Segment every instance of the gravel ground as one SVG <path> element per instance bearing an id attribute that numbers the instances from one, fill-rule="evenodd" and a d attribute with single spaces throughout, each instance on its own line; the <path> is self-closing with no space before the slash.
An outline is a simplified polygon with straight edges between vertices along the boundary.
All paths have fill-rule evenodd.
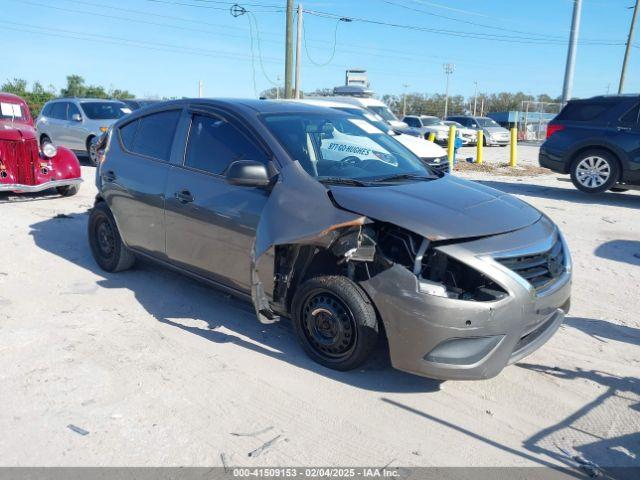
<path id="1" fill-rule="evenodd" d="M 342 373 L 328 370 L 310 361 L 299 348 L 287 323 L 264 326 L 257 322 L 250 306 L 177 274 L 146 264 L 119 274 L 104 274 L 92 261 L 86 238 L 87 211 L 95 194 L 92 167 L 82 167 L 86 181 L 77 197 L 0 195 L 0 352 L 0 465 L 110 466 L 245 465 L 508 466 L 597 464 L 603 466 L 639 465 L 640 449 L 640 236 L 639 193 L 584 195 L 552 175 L 513 178 L 462 173 L 468 177 L 516 195 L 540 208 L 562 227 L 570 245 L 576 267 L 572 312 L 558 333 L 538 351 L 492 380 L 473 382 L 437 382 L 392 370 L 382 351 L 361 371 Z M 509 149 L 487 149 L 487 161 L 499 163 Z M 520 147 L 521 162 L 535 161 L 536 148 Z"/>

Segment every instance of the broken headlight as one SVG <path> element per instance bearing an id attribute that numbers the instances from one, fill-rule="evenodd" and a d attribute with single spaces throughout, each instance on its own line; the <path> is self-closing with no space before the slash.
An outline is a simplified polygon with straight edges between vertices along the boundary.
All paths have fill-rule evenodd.
<path id="1" fill-rule="evenodd" d="M 420 292 L 442 297 L 470 301 L 493 301 L 501 299 L 507 296 L 507 292 L 487 276 L 471 267 L 435 249 L 431 249 L 422 259 L 422 270 L 418 276 Z"/>

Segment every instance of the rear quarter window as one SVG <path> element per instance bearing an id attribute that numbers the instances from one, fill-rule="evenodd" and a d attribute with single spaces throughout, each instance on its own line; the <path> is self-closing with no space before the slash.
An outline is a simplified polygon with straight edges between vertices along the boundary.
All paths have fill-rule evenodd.
<path id="1" fill-rule="evenodd" d="M 588 102 L 582 101 L 580 102 L 573 102 L 568 104 L 557 117 L 558 120 L 563 120 L 579 122 L 584 122 L 593 121 L 598 119 L 616 105 L 612 102 Z"/>

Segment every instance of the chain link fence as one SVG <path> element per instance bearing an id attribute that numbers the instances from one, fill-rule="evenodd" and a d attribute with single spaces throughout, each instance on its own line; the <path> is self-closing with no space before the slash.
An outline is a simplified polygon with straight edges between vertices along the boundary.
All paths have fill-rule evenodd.
<path id="1" fill-rule="evenodd" d="M 562 108 L 562 103 L 557 103 L 530 101 L 523 101 L 521 107 L 519 114 L 518 129 L 518 137 L 520 141 L 543 142 L 546 138 L 547 127 L 550 121 L 559 113 Z"/>

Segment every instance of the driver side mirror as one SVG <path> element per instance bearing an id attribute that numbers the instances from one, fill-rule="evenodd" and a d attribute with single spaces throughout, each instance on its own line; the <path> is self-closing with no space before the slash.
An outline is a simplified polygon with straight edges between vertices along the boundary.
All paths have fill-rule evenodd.
<path id="1" fill-rule="evenodd" d="M 82 120 L 82 118 L 80 114 L 77 113 L 72 115 L 71 119 L 76 122 L 81 122 Z"/>
<path id="2" fill-rule="evenodd" d="M 265 187 L 269 185 L 270 181 L 266 166 L 262 163 L 250 160 L 239 160 L 231 163 L 227 169 L 226 175 L 226 179 L 229 184 L 240 186 L 261 187 Z"/>

